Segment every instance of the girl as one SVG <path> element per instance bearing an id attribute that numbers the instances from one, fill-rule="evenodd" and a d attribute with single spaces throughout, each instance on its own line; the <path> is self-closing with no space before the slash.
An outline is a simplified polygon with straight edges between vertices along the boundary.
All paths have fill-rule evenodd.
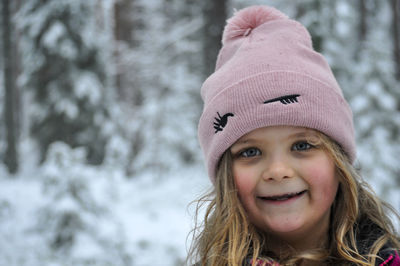
<path id="1" fill-rule="evenodd" d="M 198 209 L 205 203 L 209 202 L 203 223 L 194 229 L 194 241 L 188 259 L 202 265 L 400 265 L 398 252 L 400 248 L 399 239 L 387 213 L 394 210 L 379 199 L 354 170 L 355 148 L 352 113 L 328 65 L 322 55 L 314 51 L 309 33 L 302 25 L 273 8 L 264 6 L 254 6 L 239 11 L 228 22 L 223 34 L 223 45 L 218 57 L 215 71 L 204 83 L 201 91 L 204 102 L 204 108 L 199 124 L 199 140 L 204 153 L 210 178 L 214 185 L 214 191 L 199 200 Z"/>

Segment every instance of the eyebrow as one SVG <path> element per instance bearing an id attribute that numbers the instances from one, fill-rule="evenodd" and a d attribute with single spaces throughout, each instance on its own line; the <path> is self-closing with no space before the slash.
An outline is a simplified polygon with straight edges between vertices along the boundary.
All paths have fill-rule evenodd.
<path id="1" fill-rule="evenodd" d="M 316 136 L 316 135 L 314 132 L 310 131 L 306 130 L 308 131 L 303 131 L 291 134 L 284 139 L 288 139 L 303 138 L 305 137 Z M 232 146 L 232 147 L 238 145 L 244 145 L 250 143 L 254 143 L 260 141 L 257 139 L 250 138 L 246 139 L 246 138 L 242 140 L 239 140 L 235 143 Z"/>
<path id="2" fill-rule="evenodd" d="M 316 134 L 310 131 L 303 131 L 305 132 L 301 132 L 293 134 L 288 136 L 288 138 L 306 137 L 311 136 L 309 135 L 314 135 Z"/>

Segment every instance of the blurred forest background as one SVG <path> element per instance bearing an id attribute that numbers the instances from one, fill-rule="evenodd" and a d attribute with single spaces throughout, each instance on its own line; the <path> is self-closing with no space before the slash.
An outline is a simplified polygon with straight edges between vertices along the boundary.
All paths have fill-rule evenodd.
<path id="1" fill-rule="evenodd" d="M 236 10 L 252 4 L 270 4 L 303 23 L 311 32 L 315 49 L 326 56 L 353 110 L 358 142 L 358 166 L 377 192 L 400 211 L 400 0 L 277 0 L 273 1 L 239 0 L 163 0 L 1 0 L 0 43 L 0 201 L 0 265 L 182 265 L 189 242 L 186 238 L 192 225 L 192 213 L 186 206 L 210 186 L 204 170 L 201 152 L 197 142 L 197 123 L 202 107 L 200 88 L 203 81 L 213 70 L 225 21 Z"/>

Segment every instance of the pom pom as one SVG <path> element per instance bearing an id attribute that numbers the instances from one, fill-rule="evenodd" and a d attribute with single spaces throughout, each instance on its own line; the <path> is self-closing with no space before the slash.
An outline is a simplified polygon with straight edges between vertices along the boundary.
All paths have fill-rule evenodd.
<path id="1" fill-rule="evenodd" d="M 235 13 L 233 17 L 229 19 L 223 33 L 222 44 L 229 40 L 241 36 L 246 36 L 250 34 L 251 30 L 269 21 L 281 19 L 287 19 L 288 17 L 284 14 L 278 10 L 272 7 L 264 6 L 250 6 L 252 7 L 245 8 Z"/>

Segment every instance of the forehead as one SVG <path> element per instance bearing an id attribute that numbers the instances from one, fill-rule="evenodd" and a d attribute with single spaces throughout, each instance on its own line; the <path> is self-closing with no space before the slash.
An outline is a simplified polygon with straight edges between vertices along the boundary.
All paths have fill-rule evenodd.
<path id="1" fill-rule="evenodd" d="M 318 136 L 318 131 L 311 129 L 302 127 L 288 126 L 270 126 L 256 129 L 250 132 L 238 139 L 236 143 L 240 143 L 247 142 L 251 140 L 263 140 L 274 139 L 281 140 L 289 138 L 304 137 L 310 138 Z"/>

